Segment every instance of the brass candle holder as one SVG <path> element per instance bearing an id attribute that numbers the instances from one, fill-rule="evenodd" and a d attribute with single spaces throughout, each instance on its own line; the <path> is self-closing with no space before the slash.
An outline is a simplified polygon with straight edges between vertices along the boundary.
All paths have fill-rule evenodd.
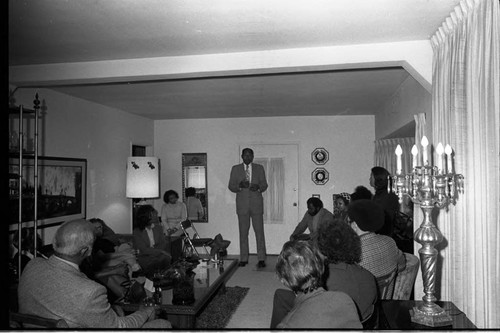
<path id="1" fill-rule="evenodd" d="M 402 175 L 400 165 L 401 147 L 395 151 L 398 156 L 398 168 L 396 176 L 392 177 L 392 189 L 399 197 L 402 203 L 403 196 L 407 196 L 415 203 L 420 205 L 424 215 L 423 222 L 414 234 L 414 240 L 423 246 L 418 250 L 420 259 L 424 289 L 423 304 L 416 306 L 410 311 L 411 321 L 422 325 L 434 327 L 447 326 L 452 324 L 452 320 L 449 314 L 434 302 L 438 299 L 434 296 L 436 279 L 436 267 L 438 251 L 434 247 L 443 240 L 443 236 L 432 220 L 431 214 L 434 207 L 443 208 L 450 203 L 455 204 L 459 193 L 463 193 L 464 187 L 464 176 L 452 172 L 451 147 L 447 146 L 448 164 L 448 172 L 443 171 L 442 145 L 438 145 L 438 166 L 431 166 L 426 160 L 426 143 L 424 149 L 424 166 L 416 166 L 416 145 L 412 150 L 414 167 L 410 174 Z"/>

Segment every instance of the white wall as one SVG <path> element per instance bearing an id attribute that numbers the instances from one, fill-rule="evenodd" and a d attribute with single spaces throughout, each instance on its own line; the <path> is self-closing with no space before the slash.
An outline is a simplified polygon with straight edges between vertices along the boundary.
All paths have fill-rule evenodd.
<path id="1" fill-rule="evenodd" d="M 131 150 L 131 143 L 147 145 L 153 145 L 153 135 L 154 125 L 152 120 L 137 116 L 98 104 L 53 91 L 49 89 L 20 89 L 15 93 L 16 105 L 22 104 L 26 107 L 32 108 L 35 92 L 39 93 L 40 100 L 44 100 L 47 108 L 41 127 L 41 147 L 44 155 L 49 156 L 87 159 L 87 218 L 99 217 L 106 221 L 116 232 L 131 232 L 131 200 L 125 197 L 126 162 Z M 44 243 L 50 243 L 56 228 L 46 228 L 44 232 Z"/>
<path id="2" fill-rule="evenodd" d="M 375 129 L 376 139 L 381 139 L 392 133 L 407 124 L 414 120 L 414 115 L 420 113 L 426 113 L 426 117 L 428 129 L 430 129 L 431 113 L 431 94 L 418 82 L 410 75 L 400 86 L 392 96 L 384 104 L 379 112 L 375 115 Z"/>
<path id="3" fill-rule="evenodd" d="M 211 236 L 221 233 L 225 239 L 232 240 L 228 251 L 232 254 L 239 254 L 238 225 L 235 210 L 235 195 L 227 189 L 231 166 L 240 162 L 239 145 L 247 143 L 299 143 L 299 216 L 303 215 L 306 208 L 305 201 L 313 194 L 320 194 L 327 209 L 332 210 L 332 194 L 343 191 L 352 192 L 357 185 L 369 186 L 369 171 L 372 166 L 374 149 L 373 142 L 375 138 L 373 116 L 332 116 L 328 117 L 288 117 L 170 120 L 155 121 L 154 139 L 155 145 L 155 155 L 161 159 L 161 193 L 171 188 L 181 192 L 181 159 L 182 153 L 207 152 L 209 223 L 199 223 L 195 226 L 202 235 Z M 318 186 L 311 182 L 311 172 L 316 166 L 311 160 L 311 152 L 317 147 L 324 147 L 330 152 L 330 160 L 325 166 L 330 173 L 330 180 L 326 185 Z M 160 209 L 162 202 L 158 199 L 155 206 Z M 251 229 L 249 237 L 254 237 Z"/>

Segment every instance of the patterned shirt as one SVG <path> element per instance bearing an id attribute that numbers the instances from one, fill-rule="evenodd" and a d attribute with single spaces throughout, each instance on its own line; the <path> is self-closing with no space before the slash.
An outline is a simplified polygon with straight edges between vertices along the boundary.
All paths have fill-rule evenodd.
<path id="1" fill-rule="evenodd" d="M 371 272 L 376 278 L 389 274 L 397 268 L 399 272 L 404 269 L 406 264 L 403 252 L 398 249 L 394 240 L 388 236 L 380 235 L 370 232 L 360 236 L 361 244 L 361 259 L 360 266 Z"/>

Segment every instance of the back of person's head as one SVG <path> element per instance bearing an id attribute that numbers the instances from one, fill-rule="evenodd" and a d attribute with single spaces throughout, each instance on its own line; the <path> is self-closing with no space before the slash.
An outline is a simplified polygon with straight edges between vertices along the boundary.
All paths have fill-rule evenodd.
<path id="1" fill-rule="evenodd" d="M 328 262 L 336 264 L 339 263 L 345 263 L 350 264 L 359 263 L 361 259 L 361 243 L 359 237 L 350 226 L 341 219 L 337 218 L 333 222 L 321 224 L 318 229 L 318 246 L 321 253 L 327 257 Z"/>
<path id="2" fill-rule="evenodd" d="M 380 189 L 386 189 L 388 185 L 388 176 L 391 174 L 385 168 L 378 166 L 374 166 L 371 170 L 374 180 L 374 185 L 375 189 L 379 190 Z"/>
<path id="3" fill-rule="evenodd" d="M 319 209 L 323 208 L 323 203 L 319 198 L 315 197 L 312 197 L 307 200 L 307 205 L 311 205 L 315 207 L 315 208 L 319 208 Z"/>
<path id="4" fill-rule="evenodd" d="M 58 228 L 54 236 L 52 244 L 55 253 L 69 257 L 75 257 L 80 254 L 81 250 L 87 247 L 91 249 L 95 239 L 93 226 L 89 221 L 82 219 L 75 220 L 66 222 Z"/>
<path id="5" fill-rule="evenodd" d="M 189 187 L 185 189 L 185 196 L 188 197 L 192 197 L 196 195 L 196 189 L 193 187 Z"/>
<path id="6" fill-rule="evenodd" d="M 362 199 L 366 199 L 371 200 L 373 195 L 371 191 L 367 188 L 364 186 L 360 186 L 362 185 L 355 187 L 354 193 L 351 194 L 351 202 Z"/>
<path id="7" fill-rule="evenodd" d="M 151 220 L 152 216 L 152 214 L 155 210 L 153 206 L 151 205 L 140 205 L 136 213 L 135 226 L 137 228 L 140 230 L 144 230 L 149 224 Z"/>
<path id="8" fill-rule="evenodd" d="M 324 258 L 316 247 L 307 241 L 293 240 L 295 241 L 289 241 L 284 244 L 276 265 L 276 272 L 282 283 L 293 291 L 296 292 L 300 291 L 306 293 L 315 289 L 321 286 L 324 269 Z"/>
<path id="9" fill-rule="evenodd" d="M 89 219 L 89 222 L 94 223 L 92 224 L 96 223 L 100 224 L 103 228 L 106 225 L 104 221 L 102 219 L 98 218 L 93 218 Z"/>
<path id="10" fill-rule="evenodd" d="M 163 200 L 165 203 L 169 203 L 169 198 L 172 194 L 173 195 L 178 199 L 179 199 L 179 196 L 177 192 L 173 190 L 168 190 L 164 193 Z"/>
<path id="11" fill-rule="evenodd" d="M 362 199 L 352 202 L 348 207 L 348 215 L 351 221 L 354 221 L 360 230 L 369 232 L 373 232 L 377 231 L 383 227 L 385 219 L 385 214 L 383 208 L 377 203 L 371 200 Z"/>

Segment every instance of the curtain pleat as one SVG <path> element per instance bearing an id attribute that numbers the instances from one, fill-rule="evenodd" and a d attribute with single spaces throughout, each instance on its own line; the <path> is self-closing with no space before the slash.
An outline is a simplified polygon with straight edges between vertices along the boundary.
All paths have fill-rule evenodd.
<path id="1" fill-rule="evenodd" d="M 264 207 L 264 223 L 269 224 L 280 224 L 284 223 L 284 185 L 285 177 L 284 162 L 283 158 L 255 158 L 255 163 L 261 164 L 263 166 L 266 173 L 268 184 L 268 189 L 263 193 Z"/>
<path id="2" fill-rule="evenodd" d="M 411 149 L 414 143 L 414 138 L 395 138 L 391 139 L 386 139 L 376 140 L 375 144 L 374 165 L 383 167 L 389 171 L 393 176 L 396 171 L 396 165 L 395 150 L 398 144 L 401 145 L 403 151 L 402 158 L 402 173 L 405 174 L 411 172 L 412 164 L 411 166 L 412 160 Z"/>
<path id="3" fill-rule="evenodd" d="M 433 65 L 432 124 L 434 142 L 450 143 L 454 150 L 455 170 L 465 176 L 465 193 L 459 197 L 456 205 L 440 211 L 436 222 L 447 243 L 440 253 L 443 261 L 440 299 L 453 301 L 480 328 L 500 328 L 500 322 L 500 241 L 500 106 L 500 13 L 498 0 L 463 0 L 430 40 L 434 53 Z"/>

